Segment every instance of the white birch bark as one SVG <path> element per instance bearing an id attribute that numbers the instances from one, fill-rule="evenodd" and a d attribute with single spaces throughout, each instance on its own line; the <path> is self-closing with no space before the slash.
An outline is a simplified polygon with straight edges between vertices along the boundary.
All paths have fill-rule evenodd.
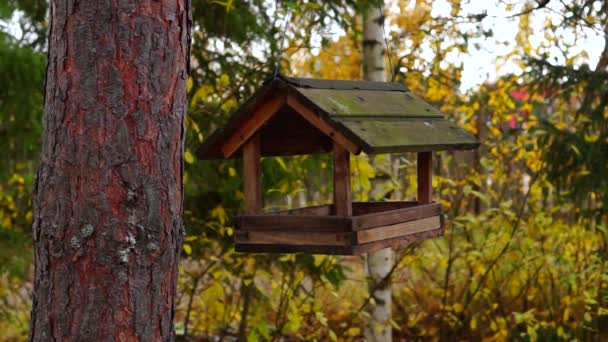
<path id="1" fill-rule="evenodd" d="M 390 271 L 394 263 L 393 251 L 390 247 L 375 252 L 369 253 L 366 258 L 366 271 L 369 282 L 370 295 L 372 299 L 367 308 L 369 316 L 366 320 L 364 328 L 364 334 L 366 341 L 374 341 L 383 342 L 392 341 L 391 311 L 392 301 L 390 282 L 382 282 Z M 386 81 L 386 76 L 384 62 L 384 53 L 385 48 L 383 32 L 383 14 L 380 7 L 370 7 L 364 15 L 363 48 L 363 71 L 364 79 L 370 81 Z"/>

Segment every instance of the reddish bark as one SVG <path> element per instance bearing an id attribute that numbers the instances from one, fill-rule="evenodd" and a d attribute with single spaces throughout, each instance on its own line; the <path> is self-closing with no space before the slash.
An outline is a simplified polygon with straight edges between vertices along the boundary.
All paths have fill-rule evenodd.
<path id="1" fill-rule="evenodd" d="M 30 341 L 70 340 L 87 341 L 165 341 L 173 339 L 174 300 L 179 252 L 183 234 L 182 213 L 182 190 L 184 123 L 189 52 L 189 0 L 138 1 L 118 0 L 52 0 L 51 5 L 43 143 L 34 196 L 35 283 L 30 334 Z"/>

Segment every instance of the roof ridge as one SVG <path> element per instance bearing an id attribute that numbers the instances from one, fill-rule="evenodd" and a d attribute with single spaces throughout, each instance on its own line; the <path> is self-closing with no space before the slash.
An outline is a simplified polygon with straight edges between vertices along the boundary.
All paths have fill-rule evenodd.
<path id="1" fill-rule="evenodd" d="M 362 115 L 357 114 L 355 115 L 334 114 L 330 114 L 331 117 L 340 118 L 340 119 L 349 121 L 371 119 L 376 120 L 389 119 L 412 120 L 432 120 L 445 119 L 445 116 L 440 113 L 439 114 L 423 115 L 414 115 L 405 117 L 402 115 L 393 115 L 389 114 L 377 115 L 370 114 Z"/>
<path id="2" fill-rule="evenodd" d="M 404 84 L 397 82 L 364 81 L 362 80 L 342 80 L 324 79 L 291 77 L 281 74 L 277 74 L 276 78 L 280 79 L 290 85 L 300 88 L 327 89 L 346 90 L 353 90 L 386 91 L 391 91 L 408 92 L 409 90 Z"/>

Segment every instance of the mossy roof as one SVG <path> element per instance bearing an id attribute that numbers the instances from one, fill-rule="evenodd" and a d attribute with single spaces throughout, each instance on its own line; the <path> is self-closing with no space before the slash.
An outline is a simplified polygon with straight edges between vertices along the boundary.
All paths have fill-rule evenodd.
<path id="1" fill-rule="evenodd" d="M 414 152 L 448 150 L 462 150 L 478 148 L 479 143 L 473 135 L 446 118 L 436 109 L 415 95 L 402 84 L 394 82 L 351 81 L 296 78 L 280 75 L 268 81 L 232 115 L 227 124 L 213 133 L 200 147 L 197 154 L 202 159 L 224 158 L 221 152 L 222 146 L 248 119 L 264 103 L 273 98 L 292 96 L 334 128 L 362 151 L 368 154 L 403 152 Z M 284 152 L 279 145 L 264 149 L 268 144 L 262 144 L 262 154 L 268 156 L 323 152 L 330 150 L 330 146 L 305 141 L 301 141 L 303 145 L 310 143 L 310 149 L 305 148 L 291 149 L 286 145 Z M 285 107 L 277 110 L 274 116 L 295 111 L 285 102 Z M 279 127 L 268 132 L 281 131 Z M 270 125 L 276 121 L 270 121 L 264 125 Z"/>

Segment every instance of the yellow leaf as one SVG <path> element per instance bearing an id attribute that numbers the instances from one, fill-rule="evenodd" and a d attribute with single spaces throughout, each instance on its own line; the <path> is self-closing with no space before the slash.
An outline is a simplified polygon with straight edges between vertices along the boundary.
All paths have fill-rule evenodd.
<path id="1" fill-rule="evenodd" d="M 192 78 L 189 77 L 187 80 L 186 85 L 187 92 L 190 92 L 193 86 L 193 82 Z"/>
<path id="2" fill-rule="evenodd" d="M 186 255 L 191 255 L 192 251 L 192 249 L 190 245 L 188 244 L 183 244 L 183 246 L 182 247 Z"/>
<path id="3" fill-rule="evenodd" d="M 7 216 L 3 218 L 2 225 L 6 228 L 11 228 L 12 226 L 12 222 L 9 216 Z"/>
<path id="4" fill-rule="evenodd" d="M 194 162 L 194 157 L 192 153 L 188 150 L 186 150 L 184 157 L 185 161 L 189 164 L 193 164 Z"/>
<path id="5" fill-rule="evenodd" d="M 330 339 L 333 341 L 337 341 L 337 337 L 334 331 L 333 330 L 329 330 Z"/>
<path id="6" fill-rule="evenodd" d="M 567 307 L 566 307 L 563 313 L 563 321 L 566 322 L 569 320 L 570 314 L 570 309 Z"/>
<path id="7" fill-rule="evenodd" d="M 222 74 L 220 77 L 218 84 L 219 87 L 222 88 L 227 86 L 230 80 L 229 76 L 226 74 Z"/>
<path id="8" fill-rule="evenodd" d="M 192 97 L 191 101 L 191 105 L 195 105 L 200 101 L 204 99 L 214 91 L 212 86 L 208 85 L 203 85 L 202 87 L 197 90 L 196 91 Z"/>
<path id="9" fill-rule="evenodd" d="M 584 137 L 585 141 L 591 143 L 595 142 L 599 139 L 599 135 L 589 135 L 585 134 Z"/>
<path id="10" fill-rule="evenodd" d="M 216 206 L 211 212 L 211 217 L 216 219 L 221 223 L 219 224 L 223 225 L 228 221 L 228 217 L 226 212 L 224 208 L 220 206 Z"/>
<path id="11" fill-rule="evenodd" d="M 222 104 L 221 109 L 227 111 L 228 111 L 237 107 L 238 105 L 238 101 L 237 103 L 236 99 L 233 98 L 226 101 L 226 102 Z"/>

